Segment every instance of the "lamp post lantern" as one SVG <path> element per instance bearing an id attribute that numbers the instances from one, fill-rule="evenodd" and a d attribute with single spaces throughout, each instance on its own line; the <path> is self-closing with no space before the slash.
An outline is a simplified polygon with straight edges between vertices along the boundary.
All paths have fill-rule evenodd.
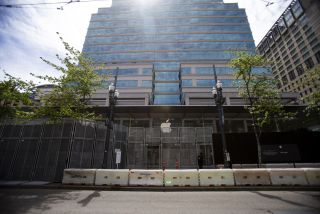
<path id="1" fill-rule="evenodd" d="M 103 159 L 102 168 L 108 168 L 108 153 L 110 141 L 110 136 L 112 128 L 113 130 L 114 111 L 117 100 L 120 94 L 113 83 L 111 83 L 108 88 L 109 102 L 109 111 L 106 112 L 106 118 L 105 125 L 107 129 L 105 130 L 107 131 L 105 141 L 104 152 Z M 115 80 L 115 84 L 117 81 L 117 75 L 116 73 Z M 117 72 L 118 74 L 118 69 Z"/>
<path id="2" fill-rule="evenodd" d="M 221 135 L 222 147 L 223 151 L 224 167 L 226 168 L 230 168 L 230 155 L 227 150 L 227 148 L 224 130 L 224 116 L 223 105 L 225 102 L 225 98 L 223 97 L 222 90 L 222 83 L 219 79 L 218 81 L 217 78 L 215 67 L 213 67 L 215 79 L 215 86 L 213 86 L 212 93 L 216 105 L 218 110 L 219 116 L 219 124 Z"/>

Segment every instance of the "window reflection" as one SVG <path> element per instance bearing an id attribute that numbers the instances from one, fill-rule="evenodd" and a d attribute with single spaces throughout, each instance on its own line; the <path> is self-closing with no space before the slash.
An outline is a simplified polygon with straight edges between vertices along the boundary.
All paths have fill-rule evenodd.
<path id="1" fill-rule="evenodd" d="M 278 27 L 281 34 L 286 30 L 286 26 L 284 21 L 283 18 L 280 18 L 278 22 Z"/>
<path id="2" fill-rule="evenodd" d="M 303 11 L 302 7 L 301 6 L 299 1 L 296 1 L 292 7 L 292 11 L 295 17 L 298 18 L 302 15 Z"/>
<path id="3" fill-rule="evenodd" d="M 213 67 L 197 67 L 196 70 L 196 74 L 202 75 L 205 74 L 213 74 Z"/>
<path id="4" fill-rule="evenodd" d="M 182 74 L 191 74 L 191 68 L 189 67 L 184 67 L 186 68 L 182 68 Z"/>
<path id="5" fill-rule="evenodd" d="M 182 80 L 182 86 L 185 87 L 192 87 L 192 80 Z"/>
<path id="6" fill-rule="evenodd" d="M 152 87 L 152 81 L 150 80 L 143 80 L 142 83 L 142 87 Z"/>
<path id="7" fill-rule="evenodd" d="M 289 28 L 294 22 L 294 19 L 292 14 L 290 10 L 289 10 L 284 14 L 284 18 Z"/>
<path id="8" fill-rule="evenodd" d="M 156 72 L 155 75 L 155 79 L 158 80 L 179 80 L 179 73 L 177 72 Z"/>
<path id="9" fill-rule="evenodd" d="M 118 80 L 116 86 L 120 88 L 135 87 L 139 86 L 138 85 L 138 81 L 136 80 Z"/>
<path id="10" fill-rule="evenodd" d="M 180 88 L 179 90 L 179 83 L 155 83 L 155 91 L 158 92 L 179 92 Z"/>
<path id="11" fill-rule="evenodd" d="M 152 75 L 152 69 L 150 68 L 144 68 L 143 71 L 143 75 Z"/>
<path id="12" fill-rule="evenodd" d="M 215 81 L 213 80 L 197 80 L 197 86 L 200 87 L 213 87 L 215 85 Z"/>
<path id="13" fill-rule="evenodd" d="M 164 105 L 173 104 L 177 105 L 180 104 L 180 95 L 155 95 L 154 98 L 154 104 L 159 105 Z"/>

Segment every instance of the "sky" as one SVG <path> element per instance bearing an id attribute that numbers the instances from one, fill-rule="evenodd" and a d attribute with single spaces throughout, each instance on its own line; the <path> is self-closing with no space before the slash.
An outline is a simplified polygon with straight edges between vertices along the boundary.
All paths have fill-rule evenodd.
<path id="1" fill-rule="evenodd" d="M 0 7 L 0 70 L 5 70 L 9 74 L 24 80 L 33 80 L 36 84 L 45 83 L 31 76 L 30 73 L 37 75 L 43 75 L 58 76 L 59 72 L 55 70 L 41 60 L 40 56 L 52 62 L 56 62 L 56 54 L 64 55 L 64 49 L 56 33 L 57 32 L 71 45 L 81 51 L 89 23 L 91 14 L 96 13 L 98 8 L 111 6 L 113 0 L 88 0 L 78 3 L 74 3 L 65 5 L 50 5 L 30 6 L 22 8 L 16 8 Z M 290 3 L 292 0 L 271 0 L 275 3 L 267 7 L 265 0 L 224 0 L 225 3 L 238 3 L 240 8 L 246 9 L 246 11 L 256 45 L 257 45 Z M 70 0 L 0 0 L 0 5 L 9 4 L 49 2 L 66 2 Z M 4 73 L 0 71 L 0 80 L 4 80 Z M 63 6 L 63 10 L 56 8 Z M 149 1 L 147 0 L 135 0 L 138 1 Z"/>

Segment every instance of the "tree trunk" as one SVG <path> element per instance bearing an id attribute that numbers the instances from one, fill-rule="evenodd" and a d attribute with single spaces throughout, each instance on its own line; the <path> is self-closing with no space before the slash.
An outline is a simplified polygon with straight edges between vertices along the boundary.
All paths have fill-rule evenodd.
<path id="1" fill-rule="evenodd" d="M 261 168 L 262 160 L 261 150 L 260 135 L 259 136 L 257 128 L 256 126 L 255 119 L 256 118 L 252 117 L 253 125 L 254 132 L 256 140 L 257 145 L 257 149 L 258 163 L 258 168 Z"/>

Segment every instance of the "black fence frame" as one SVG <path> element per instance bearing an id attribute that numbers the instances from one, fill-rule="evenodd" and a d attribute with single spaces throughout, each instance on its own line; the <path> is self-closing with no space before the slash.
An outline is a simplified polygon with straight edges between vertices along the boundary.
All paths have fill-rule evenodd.
<path id="1" fill-rule="evenodd" d="M 101 168 L 103 159 L 106 130 L 105 124 L 101 122 L 83 121 L 79 121 L 66 119 L 59 123 L 49 123 L 44 120 L 22 121 L 8 120 L 0 123 L 0 180 L 25 180 L 29 181 L 36 180 L 55 182 L 61 182 L 63 175 L 64 168 Z M 121 163 L 117 165 L 120 168 L 126 168 L 126 150 L 127 128 L 119 125 L 115 124 L 112 130 L 108 152 L 108 168 L 116 168 L 115 157 L 115 149 L 120 149 L 123 153 Z"/>

